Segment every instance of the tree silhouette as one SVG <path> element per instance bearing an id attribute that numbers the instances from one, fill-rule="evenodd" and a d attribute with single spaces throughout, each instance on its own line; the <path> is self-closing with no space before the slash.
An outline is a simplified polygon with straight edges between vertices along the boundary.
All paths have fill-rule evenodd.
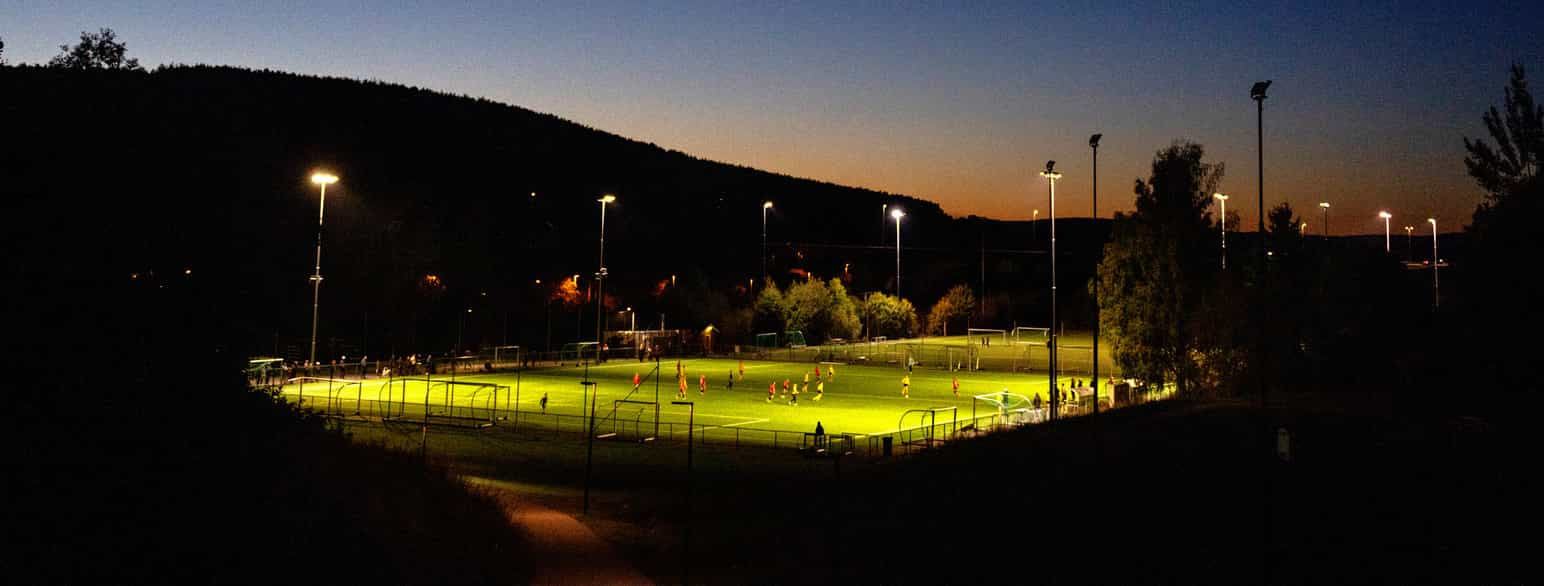
<path id="1" fill-rule="evenodd" d="M 1536 105 L 1527 86 L 1523 66 L 1514 64 L 1511 69 L 1511 76 L 1503 101 L 1504 115 L 1493 106 L 1481 117 L 1487 130 L 1495 142 L 1495 147 L 1481 139 L 1464 138 L 1464 144 L 1469 155 L 1464 159 L 1468 172 L 1487 193 L 1490 204 L 1498 203 L 1520 185 L 1534 180 L 1544 153 L 1544 106 Z"/>
<path id="2" fill-rule="evenodd" d="M 969 286 L 964 284 L 957 284 L 949 289 L 947 293 L 937 301 L 928 314 L 928 329 L 930 333 L 947 335 L 947 326 L 949 321 L 968 316 L 975 310 L 976 304 L 975 295 Z"/>
<path id="3" fill-rule="evenodd" d="M 74 69 L 104 69 L 111 70 L 144 71 L 136 59 L 127 57 L 126 44 L 117 40 L 114 31 L 109 28 L 100 28 L 97 34 L 81 31 L 79 43 L 73 47 L 60 44 L 61 54 L 51 59 L 48 64 L 51 67 Z"/>
<path id="4" fill-rule="evenodd" d="M 1156 154 L 1149 179 L 1135 181 L 1136 212 L 1117 215 L 1113 239 L 1105 246 L 1105 256 L 1098 269 L 1101 330 L 1110 334 L 1115 360 L 1126 374 L 1153 384 L 1173 381 L 1182 393 L 1205 365 L 1196 357 L 1207 353 L 1198 347 L 1198 331 L 1191 318 L 1201 312 L 1215 256 L 1212 248 L 1210 207 L 1215 198 L 1211 197 L 1223 174 L 1223 166 L 1201 162 L 1205 150 L 1195 143 L 1177 142 Z"/>

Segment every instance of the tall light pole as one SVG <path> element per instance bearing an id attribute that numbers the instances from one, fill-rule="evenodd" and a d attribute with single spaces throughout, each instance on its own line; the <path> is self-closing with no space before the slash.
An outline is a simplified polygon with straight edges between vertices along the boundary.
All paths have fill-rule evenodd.
<path id="1" fill-rule="evenodd" d="M 1409 262 L 1413 260 L 1413 244 L 1412 246 L 1413 239 L 1412 234 L 1413 230 L 1413 226 L 1403 226 L 1407 234 L 1407 251 L 1406 262 Z"/>
<path id="2" fill-rule="evenodd" d="M 1054 170 L 1055 160 L 1047 161 L 1045 168 L 1039 175 L 1048 179 L 1050 199 L 1050 235 L 1051 269 L 1050 287 L 1051 297 L 1051 318 L 1049 339 L 1050 373 L 1049 382 L 1051 410 L 1051 418 L 1055 419 L 1059 407 L 1058 403 L 1057 370 L 1057 306 L 1056 265 L 1055 206 L 1055 183 L 1062 175 Z"/>
<path id="3" fill-rule="evenodd" d="M 600 230 L 599 267 L 597 273 L 596 289 L 597 315 L 597 333 L 596 340 L 598 344 L 603 343 L 603 282 L 607 272 L 604 262 L 605 220 L 606 205 L 615 201 L 615 195 L 606 194 L 597 200 L 600 204 Z"/>
<path id="4" fill-rule="evenodd" d="M 1256 338 L 1256 354 L 1264 363 L 1266 323 L 1265 298 L 1270 282 L 1270 271 L 1267 265 L 1266 234 L 1264 221 L 1265 211 L 1263 192 L 1263 102 L 1266 98 L 1266 92 L 1272 81 L 1267 80 L 1253 84 L 1250 91 L 1251 99 L 1257 103 L 1258 203 L 1258 224 L 1257 228 L 1258 250 L 1257 258 L 1261 274 L 1261 290 L 1255 295 L 1257 333 Z M 1270 450 L 1269 420 L 1266 410 L 1269 404 L 1266 368 L 1263 363 L 1256 369 L 1258 390 L 1260 398 L 1261 449 Z M 1271 540 L 1271 523 L 1270 502 L 1272 497 L 1269 476 L 1262 473 L 1264 479 L 1262 500 L 1264 504 L 1262 523 L 1263 543 L 1268 545 Z M 1270 582 L 1270 561 L 1268 548 L 1263 552 L 1262 577 L 1265 582 Z"/>
<path id="5" fill-rule="evenodd" d="M 1038 238 L 1037 231 L 1037 225 L 1039 210 L 1035 208 L 1032 212 L 1032 222 L 1031 226 L 1032 230 L 1032 242 L 1037 242 Z"/>
<path id="6" fill-rule="evenodd" d="M 1094 414 L 1098 414 L 1099 396 L 1099 347 L 1098 342 L 1100 310 L 1098 303 L 1098 281 L 1097 276 L 1092 281 L 1092 293 L 1096 313 L 1093 328 L 1093 362 L 1092 366 L 1093 410 Z M 1097 201 L 1097 156 L 1099 144 L 1102 134 L 1093 134 L 1090 138 L 1089 142 L 1093 155 L 1092 191 L 1093 207 L 1093 219 L 1098 220 Z"/>
<path id="7" fill-rule="evenodd" d="M 1227 268 L 1226 239 L 1227 232 L 1226 227 L 1227 216 L 1226 213 L 1226 202 L 1230 196 L 1220 193 L 1214 193 L 1214 198 L 1220 202 L 1221 208 L 1221 219 L 1220 223 L 1221 233 L 1221 268 L 1225 271 Z"/>
<path id="8" fill-rule="evenodd" d="M 312 183 L 320 186 L 320 193 L 314 274 L 310 279 L 313 283 L 313 317 L 312 321 L 309 360 L 309 364 L 315 364 L 317 329 L 319 309 L 319 287 L 323 277 L 320 273 L 320 262 L 323 233 L 323 221 L 325 206 L 326 187 L 338 181 L 338 176 L 323 172 L 315 172 L 311 177 Z"/>
<path id="9" fill-rule="evenodd" d="M 772 201 L 765 201 L 762 206 L 763 216 L 762 247 L 761 255 L 762 257 L 762 276 L 765 281 L 767 275 L 766 263 L 767 255 L 766 251 L 767 243 L 767 213 L 773 206 Z"/>
<path id="10" fill-rule="evenodd" d="M 1322 212 L 1322 216 L 1324 233 L 1325 238 L 1328 238 L 1329 234 L 1329 229 L 1327 216 L 1330 205 L 1328 202 L 1320 202 L 1319 206 Z"/>
<path id="11" fill-rule="evenodd" d="M 901 219 L 907 214 L 898 208 L 890 211 L 891 216 L 895 222 L 896 244 L 896 266 L 895 289 L 895 294 L 898 299 L 901 297 L 901 281 L 900 262 L 901 258 L 900 235 L 900 229 Z"/>
<path id="12" fill-rule="evenodd" d="M 1439 282 L 1438 269 L 1439 261 L 1437 235 L 1437 224 L 1435 218 L 1429 218 L 1428 221 L 1432 227 L 1432 244 L 1433 250 L 1432 257 L 1432 261 L 1434 293 L 1434 309 L 1440 306 Z"/>
<path id="13" fill-rule="evenodd" d="M 884 227 L 888 221 L 887 218 L 889 215 L 888 211 L 889 205 L 887 204 L 882 204 L 881 225 L 881 237 L 879 242 L 882 244 L 884 240 L 884 235 L 885 229 Z"/>
<path id="14" fill-rule="evenodd" d="M 1384 221 L 1385 227 L 1385 253 L 1388 254 L 1391 252 L 1390 247 L 1390 242 L 1391 238 L 1390 233 L 1390 222 L 1392 215 L 1385 211 L 1379 211 L 1379 217 Z"/>

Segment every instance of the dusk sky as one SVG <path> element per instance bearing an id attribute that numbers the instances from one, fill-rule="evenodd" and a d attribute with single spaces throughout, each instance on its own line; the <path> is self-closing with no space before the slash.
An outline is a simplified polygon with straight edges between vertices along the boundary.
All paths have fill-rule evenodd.
<path id="1" fill-rule="evenodd" d="M 1462 137 L 1486 137 L 1480 114 L 1501 101 L 1509 64 L 1523 63 L 1537 92 L 1544 77 L 1544 11 L 1538 2 L 1455 2 L 1372 9 L 1355 3 L 1255 2 L 1029 6 L 1012 3 L 872 4 L 732 2 L 672 3 L 430 3 L 406 7 L 394 3 L 194 2 L 2 2 L 0 34 L 9 62 L 42 63 L 85 31 L 112 27 L 143 65 L 207 63 L 394 82 L 510 103 L 699 157 L 938 201 L 951 214 L 1027 220 L 1035 207 L 1048 214 L 1046 185 L 1036 173 L 1048 158 L 1059 162 L 1058 216 L 1090 215 L 1090 133 L 1104 133 L 1100 154 L 1100 215 L 1131 208 L 1133 179 L 1146 176 L 1153 152 L 1182 137 L 1205 145 L 1209 161 L 1227 164 L 1223 188 L 1248 229 L 1256 220 L 1255 106 L 1247 92 L 1254 81 L 1273 79 L 1265 109 L 1266 204 L 1288 201 L 1320 231 L 1319 201 L 1329 201 L 1332 233 L 1381 233 L 1380 208 L 1393 212 L 1395 232 L 1435 214 L 1444 232 L 1467 222 L 1481 196 L 1464 171 Z"/>

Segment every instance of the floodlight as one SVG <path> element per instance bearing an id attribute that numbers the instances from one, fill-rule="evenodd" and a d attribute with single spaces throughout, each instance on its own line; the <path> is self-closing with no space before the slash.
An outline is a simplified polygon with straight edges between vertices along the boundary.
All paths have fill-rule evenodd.
<path id="1" fill-rule="evenodd" d="M 328 173 L 318 172 L 311 175 L 311 180 L 313 183 L 325 185 L 334 183 L 338 181 L 338 177 Z"/>
<path id="2" fill-rule="evenodd" d="M 1327 202 L 1320 202 L 1318 207 L 1324 208 L 1326 209 L 1330 207 L 1330 204 Z"/>
<path id="3" fill-rule="evenodd" d="M 1380 211 L 1379 214 L 1379 218 L 1384 219 L 1386 220 L 1391 218 L 1392 216 L 1391 214 L 1385 211 Z"/>
<path id="4" fill-rule="evenodd" d="M 903 211 L 897 208 L 890 211 L 891 217 L 898 220 L 906 215 Z"/>
<path id="5" fill-rule="evenodd" d="M 1089 140 L 1089 145 L 1094 148 L 1096 148 L 1099 146 L 1099 142 L 1102 137 L 1102 134 L 1093 134 Z"/>
<path id="6" fill-rule="evenodd" d="M 617 200 L 616 199 L 615 196 L 611 194 L 606 194 L 597 200 L 602 203 L 611 203 Z"/>
<path id="7" fill-rule="evenodd" d="M 773 207 L 773 203 L 771 201 L 767 201 L 763 203 L 763 208 L 765 209 L 769 209 Z"/>
<path id="8" fill-rule="evenodd" d="M 1262 100 L 1266 98 L 1266 91 L 1270 84 L 1272 83 L 1270 79 L 1265 81 L 1255 83 L 1250 90 L 1251 98 L 1255 100 Z"/>

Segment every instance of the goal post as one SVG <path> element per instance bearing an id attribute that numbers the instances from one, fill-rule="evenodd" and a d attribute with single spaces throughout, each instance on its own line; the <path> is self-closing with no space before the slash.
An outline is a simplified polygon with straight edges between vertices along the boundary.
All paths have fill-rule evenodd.
<path id="1" fill-rule="evenodd" d="M 1014 328 L 1013 335 L 1013 341 L 1018 344 L 1044 344 L 1049 340 L 1050 328 L 1046 327 L 1035 327 L 1019 326 Z"/>
<path id="2" fill-rule="evenodd" d="M 567 343 L 563 345 L 559 352 L 559 358 L 560 364 L 565 364 L 572 361 L 576 366 L 586 361 L 595 359 L 598 353 L 600 343 L 591 341 L 592 342 L 577 342 Z"/>
<path id="3" fill-rule="evenodd" d="M 642 443 L 653 441 L 658 437 L 659 421 L 659 403 L 655 401 L 623 399 L 613 400 L 613 412 L 603 420 L 597 430 L 596 439 L 618 439 Z M 600 431 L 607 422 L 611 423 L 609 431 Z"/>
<path id="4" fill-rule="evenodd" d="M 967 328 L 967 338 L 970 343 L 985 346 L 995 342 L 1005 344 L 1009 342 L 1009 335 L 1007 331 L 1002 329 L 980 328 Z"/>

